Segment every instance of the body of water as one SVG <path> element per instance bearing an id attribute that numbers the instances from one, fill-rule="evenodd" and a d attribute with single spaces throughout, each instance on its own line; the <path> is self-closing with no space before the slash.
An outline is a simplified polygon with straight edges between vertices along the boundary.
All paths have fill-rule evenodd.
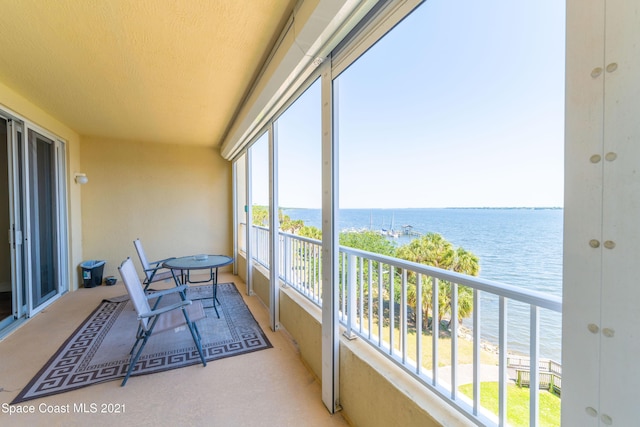
<path id="1" fill-rule="evenodd" d="M 480 277 L 503 283 L 562 296 L 562 255 L 563 209 L 494 209 L 448 208 L 441 209 L 348 209 L 339 211 L 338 221 L 340 230 L 352 229 L 395 230 L 401 232 L 403 225 L 411 225 L 414 231 L 422 234 L 430 232 L 439 233 L 456 247 L 461 247 L 479 257 Z M 507 310 L 508 323 L 507 331 L 509 351 L 528 354 L 529 346 L 529 306 L 510 301 Z M 540 310 L 540 356 L 561 362 L 561 314 Z M 498 297 L 483 294 L 481 301 L 481 334 L 484 340 L 494 344 L 498 343 Z M 306 224 L 321 228 L 321 211 L 317 209 L 284 209 L 284 213 L 294 219 L 302 219 Z M 399 247 L 417 237 L 401 235 L 392 239 Z M 470 326 L 472 322 L 468 318 L 463 324 Z"/>

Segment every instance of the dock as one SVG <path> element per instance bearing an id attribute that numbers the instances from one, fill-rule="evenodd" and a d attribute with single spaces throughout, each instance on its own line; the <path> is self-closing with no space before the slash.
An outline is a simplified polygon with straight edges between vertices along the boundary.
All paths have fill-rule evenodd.
<path id="1" fill-rule="evenodd" d="M 412 225 L 403 225 L 402 228 L 402 234 L 407 236 L 411 236 L 420 237 L 421 235 L 422 234 L 414 230 Z"/>

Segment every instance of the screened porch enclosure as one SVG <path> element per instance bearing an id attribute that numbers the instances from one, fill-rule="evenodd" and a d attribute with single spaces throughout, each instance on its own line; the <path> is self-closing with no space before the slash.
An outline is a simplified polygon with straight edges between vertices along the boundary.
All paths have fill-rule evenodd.
<path id="1" fill-rule="evenodd" d="M 77 267 L 85 260 L 106 260 L 104 275 L 117 275 L 116 266 L 135 253 L 131 241 L 141 237 L 152 259 L 201 253 L 233 255 L 233 273 L 247 297 L 259 299 L 263 327 L 286 342 L 299 364 L 288 362 L 315 388 L 310 399 L 324 414 L 337 414 L 353 425 L 499 425 L 515 406 L 526 408 L 525 424 L 542 425 L 542 402 L 529 395 L 518 405 L 509 397 L 508 381 L 520 382 L 525 394 L 539 386 L 560 389 L 563 426 L 635 425 L 635 384 L 638 380 L 633 358 L 621 356 L 639 353 L 636 270 L 640 241 L 637 165 L 640 158 L 639 102 L 640 24 L 635 3 L 596 0 L 523 2 L 268 0 L 254 3 L 197 1 L 181 3 L 124 0 L 93 8 L 82 2 L 8 2 L 0 15 L 0 133 L 7 160 L 0 163 L 6 210 L 0 219 L 7 235 L 0 257 L 0 326 L 4 398 L 9 400 L 85 315 L 88 305 L 63 304 L 67 297 L 86 295 Z M 519 288 L 511 272 L 489 280 L 340 244 L 342 209 L 440 207 L 540 207 L 548 203 L 562 208 L 561 294 L 543 295 Z M 302 237 L 295 225 L 280 231 L 279 210 L 294 207 L 320 210 L 319 234 Z M 556 365 L 545 362 L 544 336 L 560 328 L 562 379 L 556 382 Z M 176 400 L 152 380 L 128 385 L 157 394 L 158 418 L 173 419 L 169 403 Z M 496 377 L 496 410 L 485 411 L 474 397 L 485 376 Z M 525 335 L 519 361 L 509 354 L 515 319 L 524 319 Z M 496 360 L 488 359 L 476 336 L 496 331 Z M 274 391 L 265 385 L 251 391 L 251 401 L 261 409 L 269 405 Z M 90 392 L 101 401 L 116 401 L 121 390 L 102 383 Z M 257 360 L 252 372 L 275 383 L 289 376 L 286 368 L 261 371 Z M 394 236 L 405 223 L 389 216 L 373 224 Z M 481 321 L 459 314 L 469 296 Z M 201 377 L 198 390 L 211 391 L 220 377 Z M 530 259 L 504 250 L 497 257 L 523 264 Z M 166 375 L 178 390 L 188 394 L 177 370 Z M 204 424 L 219 414 L 197 412 L 193 419 Z M 63 423 L 69 418 L 35 417 L 40 424 Z M 258 205 L 267 212 L 262 223 L 252 222 Z M 221 406 L 217 409 L 232 421 L 243 420 Z M 138 406 L 123 421 L 138 422 Z M 59 396 L 38 403 L 59 403 L 68 397 Z M 542 250 L 548 258 L 558 259 L 557 250 Z M 502 48 L 495 54 L 486 54 L 487 45 Z M 89 178 L 84 185 L 75 180 L 76 174 Z M 296 394 L 299 384 L 282 386 Z M 496 315 L 490 324 L 482 320 L 489 313 Z M 462 317 L 464 329 L 451 328 Z M 549 327 L 545 318 L 562 318 Z M 94 297 L 109 288 L 96 286 Z"/>

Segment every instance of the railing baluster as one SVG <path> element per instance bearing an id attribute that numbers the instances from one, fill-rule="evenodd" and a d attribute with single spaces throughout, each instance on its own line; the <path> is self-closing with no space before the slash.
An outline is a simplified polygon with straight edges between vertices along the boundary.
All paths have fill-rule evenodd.
<path id="1" fill-rule="evenodd" d="M 313 283 L 313 287 L 312 300 L 317 301 L 319 300 L 318 295 L 318 284 L 317 277 L 319 277 L 318 262 L 318 256 L 317 245 L 313 245 L 311 251 L 313 255 L 309 261 L 311 263 L 312 269 L 311 267 L 312 274 L 310 279 Z"/>
<path id="2" fill-rule="evenodd" d="M 401 330 L 400 340 L 400 344 L 403 364 L 407 364 L 407 328 L 408 324 L 407 309 L 407 273 L 406 269 L 402 269 L 401 299 L 400 315 L 399 326 Z"/>
<path id="3" fill-rule="evenodd" d="M 534 427 L 538 426 L 539 391 L 539 310 L 537 306 L 531 305 L 530 308 L 530 385 L 529 389 L 530 393 L 530 426 Z"/>
<path id="4" fill-rule="evenodd" d="M 306 280 L 308 284 L 309 293 L 308 297 L 313 301 L 315 297 L 315 264 L 314 260 L 315 252 L 315 246 L 307 242 L 306 245 L 304 265 Z"/>
<path id="5" fill-rule="evenodd" d="M 422 325 L 423 321 L 422 298 L 422 275 L 417 273 L 416 278 L 416 308 L 415 306 L 416 314 L 416 373 L 421 376 L 422 370 L 422 332 L 423 334 Z"/>
<path id="6" fill-rule="evenodd" d="M 368 261 L 368 276 L 367 280 L 368 286 L 368 328 L 368 339 L 370 340 L 372 336 L 372 327 L 373 307 L 372 309 L 373 301 L 373 294 L 372 290 L 373 280 L 373 273 L 372 275 L 373 267 L 373 262 L 370 258 Z"/>
<path id="7" fill-rule="evenodd" d="M 304 275 L 302 270 L 304 253 L 304 242 L 299 241 L 297 246 L 296 267 L 297 281 L 301 284 L 301 288 L 306 296 L 308 294 L 306 284 L 304 280 Z"/>
<path id="8" fill-rule="evenodd" d="M 378 346 L 381 347 L 383 340 L 383 323 L 384 325 L 383 316 L 384 303 L 383 280 L 383 263 L 379 261 L 378 264 Z"/>
<path id="9" fill-rule="evenodd" d="M 438 297 L 439 289 L 439 283 L 437 278 L 433 276 L 432 281 L 432 372 L 433 384 L 435 387 L 438 383 L 438 348 L 439 326 L 439 315 L 438 311 L 439 303 Z"/>
<path id="10" fill-rule="evenodd" d="M 359 297 L 358 301 L 359 305 L 358 310 L 359 328 L 359 332 L 362 333 L 363 329 L 364 317 L 364 278 L 363 259 L 362 257 L 358 257 L 359 274 L 358 275 L 359 278 L 358 283 Z"/>
<path id="11" fill-rule="evenodd" d="M 297 241 L 290 238 L 286 238 L 285 248 L 287 251 L 282 258 L 284 258 L 285 266 L 285 274 L 288 283 L 292 285 L 297 289 L 298 289 L 293 272 L 294 252 L 294 246 Z"/>
<path id="12" fill-rule="evenodd" d="M 314 293 L 313 270 L 313 265 L 311 256 L 313 252 L 313 247 L 310 243 L 306 242 L 305 245 L 305 257 L 303 261 L 303 266 L 305 274 L 305 278 L 307 285 L 308 293 L 308 297 L 313 300 Z"/>
<path id="13" fill-rule="evenodd" d="M 310 243 L 306 242 L 305 245 L 305 258 L 303 263 L 304 267 L 305 275 L 305 279 L 307 284 L 308 294 L 309 298 L 313 299 L 314 292 L 313 273 L 312 269 L 311 256 L 313 248 Z"/>
<path id="14" fill-rule="evenodd" d="M 389 327 L 390 331 L 389 348 L 389 354 L 393 355 L 394 348 L 395 342 L 394 336 L 395 328 L 395 295 L 394 280 L 395 270 L 393 266 L 389 266 L 389 287 L 390 291 L 389 302 Z"/>
<path id="15" fill-rule="evenodd" d="M 352 332 L 353 327 L 352 323 L 356 316 L 356 285 L 357 287 L 356 278 L 356 256 L 349 254 L 348 257 L 348 279 L 347 283 L 348 297 L 348 308 L 346 321 L 347 325 L 345 336 L 350 339 L 355 337 Z"/>
<path id="16" fill-rule="evenodd" d="M 451 397 L 454 401 L 457 397 L 457 373 L 458 359 L 457 355 L 458 347 L 458 339 L 457 335 L 458 321 L 458 285 L 455 283 L 451 283 L 451 318 L 449 323 L 449 327 L 451 335 Z"/>
<path id="17" fill-rule="evenodd" d="M 287 260 L 287 269 L 284 275 L 288 278 L 288 283 L 297 289 L 300 290 L 298 283 L 296 279 L 295 271 L 296 255 L 296 245 L 298 244 L 297 240 L 291 240 L 287 246 L 290 252 L 284 255 Z"/>
<path id="18" fill-rule="evenodd" d="M 507 318 L 506 305 L 506 301 L 504 296 L 500 296 L 499 299 L 499 426 L 506 426 L 507 418 L 507 392 L 506 388 L 507 384 L 507 326 L 506 322 Z"/>
<path id="19" fill-rule="evenodd" d="M 292 263 L 292 275 L 297 286 L 296 286 L 304 295 L 304 288 L 299 276 L 299 249 L 301 242 L 297 240 L 293 246 Z"/>
<path id="20" fill-rule="evenodd" d="M 316 259 L 316 269 L 317 273 L 316 277 L 317 287 L 317 294 L 318 302 L 321 303 L 322 299 L 321 279 L 322 275 L 322 258 L 321 260 L 322 254 L 321 248 L 318 244 L 316 247 L 317 258 Z"/>
<path id="21" fill-rule="evenodd" d="M 285 265 L 284 271 L 285 273 L 285 279 L 288 284 L 294 283 L 291 270 L 291 245 L 295 242 L 291 240 L 293 239 L 287 237 L 285 240 L 285 252 L 283 258 Z"/>
<path id="22" fill-rule="evenodd" d="M 480 291 L 474 288 L 473 295 L 473 413 L 478 416 L 479 412 L 480 400 L 480 371 L 481 367 L 480 352 L 481 333 L 480 328 Z"/>
<path id="23" fill-rule="evenodd" d="M 303 278 L 304 276 L 305 289 L 307 293 L 307 296 L 311 296 L 313 291 L 312 290 L 310 278 L 309 273 L 309 261 L 310 247 L 308 242 L 302 242 L 303 247 L 301 260 L 300 260 L 302 272 Z"/>
<path id="24" fill-rule="evenodd" d="M 294 270 L 296 275 L 296 282 L 298 283 L 301 290 L 304 295 L 307 295 L 306 288 L 301 268 L 302 259 L 304 255 L 303 252 L 303 248 L 304 242 L 298 241 L 296 245 L 295 260 L 295 266 Z"/>
<path id="25" fill-rule="evenodd" d="M 340 257 L 342 261 L 342 275 L 341 286 L 342 296 L 341 300 L 342 300 L 341 306 L 342 304 L 342 308 L 343 318 L 346 312 L 346 303 L 347 295 L 346 282 L 347 266 L 345 262 L 346 256 L 348 255 L 343 253 L 341 257 Z"/>

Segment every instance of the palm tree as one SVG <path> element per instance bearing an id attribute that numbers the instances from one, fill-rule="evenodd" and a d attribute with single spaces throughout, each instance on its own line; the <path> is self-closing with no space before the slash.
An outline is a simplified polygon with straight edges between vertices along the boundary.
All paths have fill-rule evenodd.
<path id="1" fill-rule="evenodd" d="M 461 248 L 456 248 L 439 234 L 435 233 L 428 233 L 399 248 L 396 255 L 398 258 L 474 276 L 478 275 L 480 270 L 478 258 L 472 253 Z M 407 295 L 409 304 L 416 308 L 420 307 L 423 311 L 423 328 L 427 329 L 429 314 L 433 315 L 433 310 L 437 309 L 439 319 L 443 318 L 446 314 L 451 313 L 451 283 L 440 280 L 438 294 L 438 308 L 433 308 L 432 303 L 431 279 L 423 277 L 424 288 L 422 294 L 422 301 L 418 302 L 416 292 L 416 273 L 410 272 L 408 278 L 410 286 Z M 463 286 L 458 286 L 458 304 L 457 313 L 459 321 L 471 314 L 473 310 L 473 293 L 470 288 Z"/>

